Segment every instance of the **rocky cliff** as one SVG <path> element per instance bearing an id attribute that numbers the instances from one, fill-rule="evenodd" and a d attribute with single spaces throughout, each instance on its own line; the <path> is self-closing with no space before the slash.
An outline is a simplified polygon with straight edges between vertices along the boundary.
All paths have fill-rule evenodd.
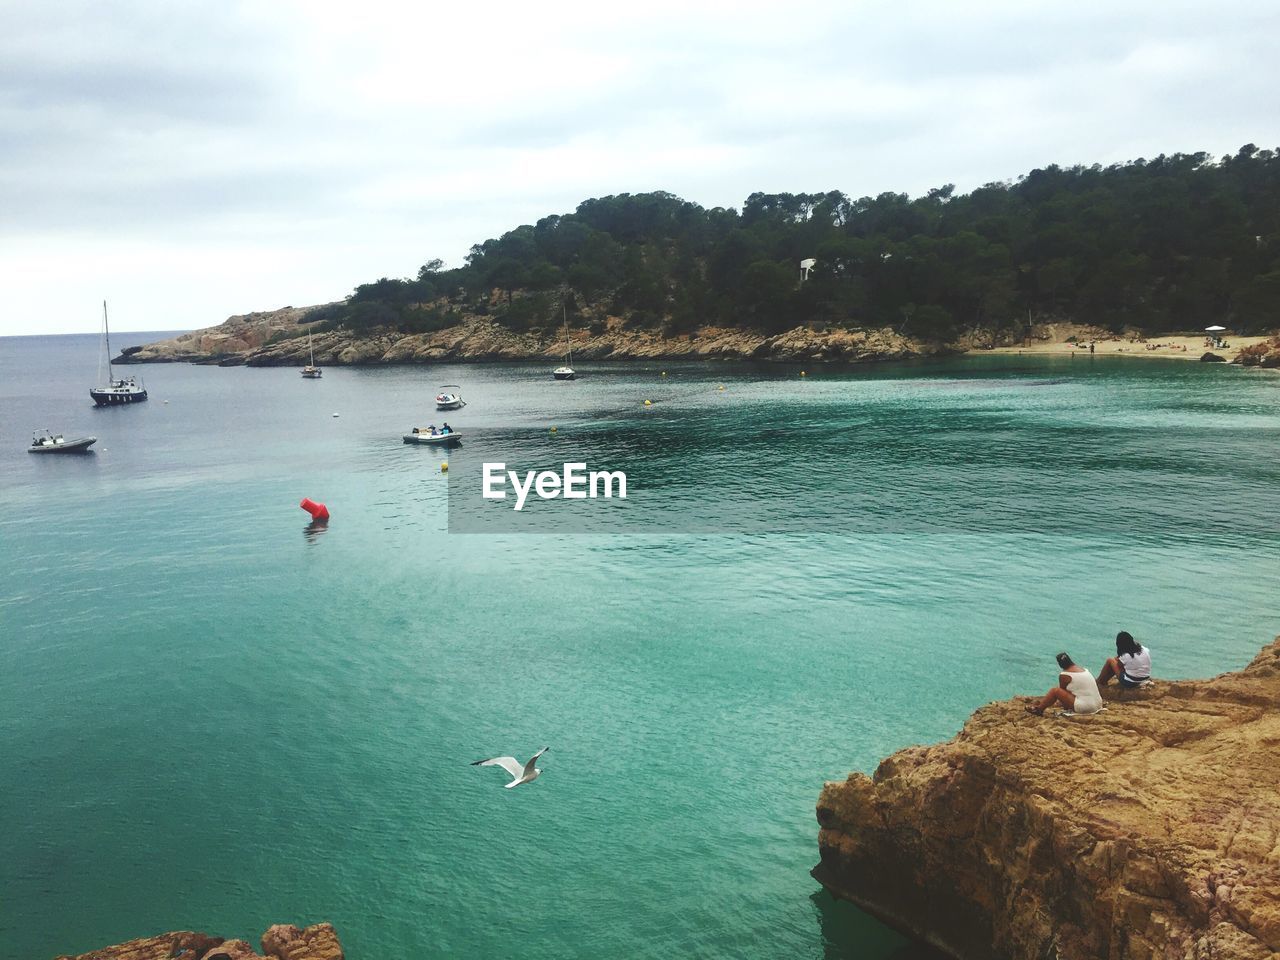
<path id="1" fill-rule="evenodd" d="M 942 745 L 908 748 L 886 759 L 871 778 L 859 773 L 824 787 L 818 805 L 820 862 L 813 874 L 827 889 L 960 960 L 1211 960 L 1273 960 L 1280 955 L 1280 698 L 1280 644 L 1277 639 L 1244 670 L 1205 681 L 1158 682 L 1153 689 L 1110 695 L 1107 711 L 1088 717 L 1029 717 L 1022 701 L 991 704 L 976 711 L 956 738 Z"/>
<path id="2" fill-rule="evenodd" d="M 260 312 L 232 316 L 219 325 L 183 334 L 175 338 L 125 350 L 114 362 L 190 362 L 213 363 L 247 356 L 264 347 L 274 336 L 297 333 L 305 316 L 313 307 L 295 308 L 290 306 L 273 311 Z M 305 337 L 300 343 L 305 354 Z"/>
<path id="3" fill-rule="evenodd" d="M 261 940 L 262 954 L 258 954 L 248 942 L 241 940 L 229 940 L 189 931 L 173 932 L 92 951 L 75 957 L 63 956 L 54 960 L 345 960 L 335 929 L 328 922 L 301 929 L 292 925 L 274 925 L 265 932 Z"/>
<path id="4" fill-rule="evenodd" d="M 914 357 L 948 350 L 900 336 L 890 329 L 818 331 L 802 327 L 772 337 L 746 330 L 706 327 L 689 336 L 665 336 L 658 331 L 627 328 L 618 318 L 611 318 L 594 330 L 572 329 L 573 356 L 582 359 L 699 359 L 710 358 L 853 362 Z M 489 361 L 561 358 L 565 352 L 562 328 L 515 333 L 485 317 L 470 317 L 458 325 L 430 333 L 411 334 L 383 329 L 366 331 L 332 330 L 316 332 L 311 345 L 318 365 Z M 220 325 L 126 351 L 117 363 L 184 362 L 287 366 L 307 364 L 310 353 L 302 319 L 310 308 L 287 307 L 276 311 L 235 316 Z"/>

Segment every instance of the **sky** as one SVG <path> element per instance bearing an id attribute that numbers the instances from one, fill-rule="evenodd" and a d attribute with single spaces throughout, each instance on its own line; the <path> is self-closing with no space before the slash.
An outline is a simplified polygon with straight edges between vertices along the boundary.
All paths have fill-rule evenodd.
<path id="1" fill-rule="evenodd" d="M 1263 2 L 932 2 L 925 0 L 807 2 L 481 3 L 226 2 L 0 0 L 0 335 L 96 332 L 105 298 L 117 330 L 181 330 L 214 325 L 232 314 L 333 301 L 382 276 L 412 276 L 432 257 L 460 266 L 471 245 L 595 196 L 665 190 L 706 206 L 738 207 L 751 192 L 920 193 L 949 182 L 964 191 L 1051 164 L 1111 163 L 1175 152 L 1233 153 L 1240 145 L 1279 146 L 1280 5 Z"/>

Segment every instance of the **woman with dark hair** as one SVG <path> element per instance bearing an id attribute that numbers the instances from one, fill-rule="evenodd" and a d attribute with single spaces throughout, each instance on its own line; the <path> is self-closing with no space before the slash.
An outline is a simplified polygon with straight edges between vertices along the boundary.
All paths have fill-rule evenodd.
<path id="1" fill-rule="evenodd" d="M 1047 708 L 1056 704 L 1077 714 L 1092 714 L 1101 709 L 1103 704 L 1095 679 L 1091 673 L 1075 663 L 1064 651 L 1055 656 L 1060 668 L 1059 686 L 1050 688 L 1038 704 L 1026 706 L 1027 712 L 1041 716 Z"/>
<path id="2" fill-rule="evenodd" d="M 1150 681 L 1151 673 L 1150 650 L 1139 643 L 1127 631 L 1120 631 L 1116 637 L 1117 656 L 1107 659 L 1097 678 L 1098 685 L 1103 686 L 1113 677 L 1117 678 L 1122 688 L 1130 690 Z"/>

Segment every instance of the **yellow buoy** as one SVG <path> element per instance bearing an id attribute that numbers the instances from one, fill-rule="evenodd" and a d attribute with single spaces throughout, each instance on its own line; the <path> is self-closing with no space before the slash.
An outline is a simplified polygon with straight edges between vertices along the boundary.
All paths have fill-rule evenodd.
<path id="1" fill-rule="evenodd" d="M 666 377 L 667 375 L 666 371 L 662 371 L 661 374 L 662 377 Z"/>
<path id="2" fill-rule="evenodd" d="M 806 376 L 806 372 L 801 370 L 800 375 L 802 377 Z"/>
<path id="3" fill-rule="evenodd" d="M 444 473 L 448 472 L 448 463 L 449 462 L 445 461 L 441 463 L 441 472 Z"/>
<path id="4" fill-rule="evenodd" d="M 551 426 L 550 428 L 550 432 L 552 433 L 556 433 L 557 431 L 557 427 L 555 426 Z"/>
<path id="5" fill-rule="evenodd" d="M 723 384 L 719 385 L 718 390 L 723 391 L 725 390 L 725 386 Z"/>
<path id="6" fill-rule="evenodd" d="M 650 406 L 652 405 L 652 401 L 648 399 L 647 399 L 645 400 L 644 401 L 644 406 Z"/>

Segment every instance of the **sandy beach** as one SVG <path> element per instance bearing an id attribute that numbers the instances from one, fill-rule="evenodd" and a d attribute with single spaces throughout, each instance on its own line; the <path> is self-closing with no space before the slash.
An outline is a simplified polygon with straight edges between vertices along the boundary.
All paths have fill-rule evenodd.
<path id="1" fill-rule="evenodd" d="M 1204 334 L 1196 335 L 1172 335 L 1150 338 L 1146 340 L 1112 336 L 1108 338 L 1089 339 L 1082 336 L 1075 342 L 1063 340 L 1053 341 L 1033 340 L 1023 345 L 969 350 L 973 354 L 1003 353 L 1008 354 L 1089 354 L 1092 343 L 1094 356 L 1112 356 L 1169 358 L 1199 361 L 1204 353 L 1211 352 L 1232 362 L 1241 349 L 1269 340 L 1268 336 L 1227 336 L 1226 347 L 1209 347 Z"/>

